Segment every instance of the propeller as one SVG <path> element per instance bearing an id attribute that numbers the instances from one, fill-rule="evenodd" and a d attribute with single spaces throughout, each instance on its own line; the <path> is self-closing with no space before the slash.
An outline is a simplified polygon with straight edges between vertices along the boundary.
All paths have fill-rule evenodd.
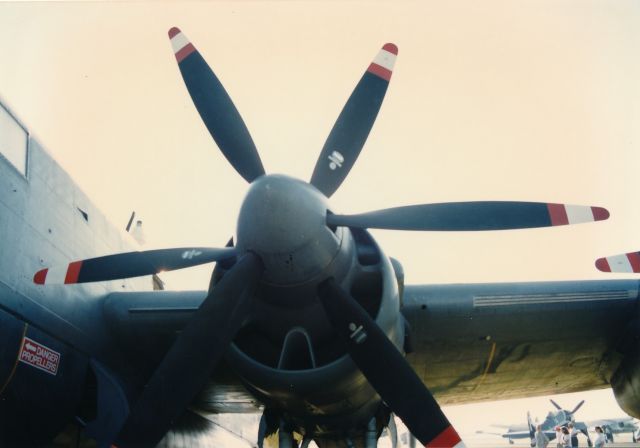
<path id="1" fill-rule="evenodd" d="M 573 410 L 569 411 L 564 411 L 571 415 L 578 411 L 582 406 L 585 402 L 585 400 L 582 400 L 577 404 Z M 550 401 L 557 410 L 563 411 L 563 408 L 556 402 L 552 399 L 550 399 Z"/>
<path id="2" fill-rule="evenodd" d="M 464 447 L 459 436 L 448 420 L 431 394 L 403 356 L 367 313 L 334 279 L 330 278 L 321 283 L 318 290 L 319 297 L 327 315 L 336 332 L 341 336 L 353 361 L 393 413 L 400 417 L 411 433 L 426 447 Z"/>
<path id="3" fill-rule="evenodd" d="M 67 265 L 42 269 L 35 274 L 33 280 L 37 284 L 73 284 L 120 279 L 157 274 L 163 271 L 168 271 L 190 267 L 230 258 L 236 255 L 236 248 L 214 248 L 190 247 L 140 251 L 116 254 L 72 262 Z"/>
<path id="4" fill-rule="evenodd" d="M 550 401 L 554 407 L 558 410 L 563 410 L 561 406 L 558 404 L 552 399 L 550 399 Z"/>
<path id="5" fill-rule="evenodd" d="M 610 216 L 606 209 L 599 207 L 529 202 L 485 201 L 476 202 L 458 202 L 415 205 L 385 209 L 356 215 L 347 215 L 327 214 L 327 225 L 363 228 L 373 228 L 399 230 L 445 231 L 476 231 L 518 229 L 555 226 L 605 220 Z"/>
<path id="6" fill-rule="evenodd" d="M 603 272 L 624 273 L 640 273 L 640 252 L 632 252 L 624 254 L 610 256 L 597 259 L 595 263 L 597 269 Z"/>
<path id="7" fill-rule="evenodd" d="M 252 298 L 265 269 L 257 249 L 213 248 L 194 247 L 131 252 L 77 261 L 60 268 L 49 268 L 38 271 L 33 278 L 36 284 L 72 284 L 135 277 L 237 257 L 237 261 L 216 285 L 210 287 L 207 297 L 189 321 L 149 380 L 116 438 L 118 447 L 155 446 L 206 382 L 251 311 Z M 344 342 L 353 361 L 392 412 L 400 417 L 413 435 L 427 447 L 463 447 L 463 443 L 431 394 L 403 356 L 370 316 L 334 279 L 330 278 L 319 285 L 318 295 L 331 323 Z M 353 215 L 323 214 L 326 208 L 319 204 L 298 210 L 288 204 L 270 209 L 268 218 L 284 224 L 295 218 L 297 213 L 319 210 L 316 223 L 326 231 L 323 220 L 330 226 L 408 230 L 495 230 L 553 226 L 608 219 L 609 213 L 603 208 L 527 202 L 463 202 L 406 206 Z M 196 49 L 178 28 L 171 28 L 169 35 L 182 77 L 200 117 L 223 154 L 239 174 L 250 183 L 265 174 L 260 157 L 247 128 L 224 87 Z M 360 154 L 378 113 L 385 95 L 398 51 L 394 44 L 385 44 L 358 83 L 339 116 L 319 156 L 310 183 L 328 197 L 340 187 Z M 292 182 L 290 188 L 305 188 L 313 190 L 310 186 Z M 269 195 L 279 195 L 278 189 L 270 189 Z M 322 197 L 314 191 L 310 198 Z"/>
<path id="8" fill-rule="evenodd" d="M 251 299 L 260 279 L 263 269 L 262 263 L 258 256 L 249 252 L 240 259 L 222 278 L 218 284 L 211 288 L 207 297 L 182 331 L 148 382 L 139 398 L 133 407 L 117 438 L 116 445 L 120 448 L 146 446 L 156 446 L 165 434 L 204 385 L 248 315 L 251 304 Z"/>
<path id="9" fill-rule="evenodd" d="M 570 414 L 573 414 L 579 410 L 581 406 L 585 403 L 585 400 L 583 400 L 579 402 L 571 412 L 570 410 Z"/>
<path id="10" fill-rule="evenodd" d="M 372 128 L 388 87 L 396 57 L 399 49 L 392 43 L 387 43 L 381 49 L 355 88 L 339 116 L 326 141 L 315 166 L 310 182 L 328 197 L 336 191 L 345 179 L 358 157 Z"/>
<path id="11" fill-rule="evenodd" d="M 259 154 L 246 126 L 234 104 L 224 88 L 204 59 L 187 38 L 177 27 L 169 29 L 169 36 L 182 77 L 195 106 L 206 127 L 223 154 L 239 174 L 249 182 L 265 173 Z"/>

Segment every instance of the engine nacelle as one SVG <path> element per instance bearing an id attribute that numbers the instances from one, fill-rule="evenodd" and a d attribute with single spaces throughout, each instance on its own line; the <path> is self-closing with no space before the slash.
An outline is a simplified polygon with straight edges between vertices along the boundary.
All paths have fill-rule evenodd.
<path id="1" fill-rule="evenodd" d="M 616 399 L 621 408 L 628 414 L 636 418 L 640 418 L 640 320 L 636 319 L 630 323 L 626 330 L 624 335 L 617 347 L 617 352 L 622 355 L 622 359 L 610 381 Z"/>
<path id="2" fill-rule="evenodd" d="M 86 357 L 58 340 L 11 315 L 0 310 L 0 340 L 2 344 L 0 351 L 0 446 L 39 446 L 53 439 L 77 413 L 87 378 L 88 361 Z"/>
<path id="3" fill-rule="evenodd" d="M 333 330 L 316 295 L 317 276 L 307 285 L 297 285 L 293 288 L 262 288 L 256 301 L 252 320 L 236 338 L 227 355 L 228 362 L 241 378 L 249 390 L 263 402 L 269 410 L 274 411 L 300 431 L 323 437 L 337 437 L 354 428 L 364 428 L 380 408 L 380 399 L 347 354 L 344 345 Z M 325 272 L 323 277 L 333 276 L 369 313 L 398 348 L 402 350 L 404 339 L 404 322 L 401 315 L 396 274 L 390 260 L 381 251 L 368 232 L 354 229 L 337 228 L 342 237 L 341 251 L 331 272 Z M 307 295 L 306 300 L 296 300 L 296 295 Z"/>

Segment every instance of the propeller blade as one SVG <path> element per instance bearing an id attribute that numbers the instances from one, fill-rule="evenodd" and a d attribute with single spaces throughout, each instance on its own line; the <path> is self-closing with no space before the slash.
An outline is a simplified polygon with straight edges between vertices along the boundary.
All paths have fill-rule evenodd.
<path id="1" fill-rule="evenodd" d="M 597 259 L 595 263 L 597 269 L 603 272 L 624 273 L 640 273 L 640 252 L 633 252 L 631 253 L 621 254 Z"/>
<path id="2" fill-rule="evenodd" d="M 344 340 L 350 356 L 372 386 L 388 406 L 392 412 L 401 418 L 411 433 L 426 447 L 464 447 L 461 439 L 421 380 L 395 346 L 361 306 L 331 278 L 319 285 L 319 296 L 329 319 L 337 332 Z"/>
<path id="3" fill-rule="evenodd" d="M 577 410 L 579 410 L 581 406 L 585 403 L 585 400 L 581 400 L 571 412 L 570 410 L 570 414 L 574 414 Z"/>
<path id="4" fill-rule="evenodd" d="M 168 271 L 190 267 L 230 258 L 236 255 L 236 248 L 197 248 L 174 248 L 123 253 L 76 261 L 63 266 L 42 269 L 35 274 L 33 280 L 37 284 L 74 284 L 121 279 L 155 274 L 164 271 Z"/>
<path id="5" fill-rule="evenodd" d="M 394 44 L 388 42 L 381 49 L 359 82 L 345 105 L 327 139 L 315 166 L 310 183 L 329 197 L 339 188 L 356 161 L 364 145 L 377 116 L 386 92 L 391 76 L 398 50 Z"/>
<path id="6" fill-rule="evenodd" d="M 238 173 L 249 182 L 265 173 L 259 154 L 244 122 L 228 94 L 216 76 L 200 54 L 180 30 L 175 27 L 169 30 L 169 37 L 184 81 L 195 106 L 209 132 L 224 155 Z"/>
<path id="7" fill-rule="evenodd" d="M 241 326 L 247 315 L 251 304 L 251 299 L 263 270 L 262 262 L 257 255 L 248 252 L 224 276 L 212 289 L 197 311 L 184 328 L 150 379 L 131 411 L 117 438 L 116 446 L 120 448 L 146 446 L 155 447 L 172 425 L 204 385 Z"/>
<path id="8" fill-rule="evenodd" d="M 519 229 L 565 225 L 604 220 L 609 217 L 609 212 L 604 208 L 596 207 L 530 202 L 480 201 L 476 202 L 460 202 L 414 205 L 380 210 L 356 215 L 342 215 L 328 214 L 326 220 L 328 225 L 362 228 L 372 228 L 400 230 L 445 231 L 477 231 Z"/>
<path id="9" fill-rule="evenodd" d="M 553 399 L 550 399 L 550 401 L 554 407 L 555 407 L 557 408 L 555 409 L 562 410 L 562 407 L 556 403 Z"/>

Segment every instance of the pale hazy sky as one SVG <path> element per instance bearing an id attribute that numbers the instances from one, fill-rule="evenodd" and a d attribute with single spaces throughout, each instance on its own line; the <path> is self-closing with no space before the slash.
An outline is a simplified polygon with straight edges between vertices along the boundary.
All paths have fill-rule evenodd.
<path id="1" fill-rule="evenodd" d="M 487 233 L 457 233 L 373 232 L 384 249 L 403 263 L 408 283 L 522 281 L 614 278 L 596 271 L 592 261 L 601 256 L 640 249 L 640 209 L 635 198 L 640 152 L 640 2 L 634 1 L 504 1 L 326 2 L 242 2 L 0 3 L 0 95 L 115 224 L 124 226 L 133 208 L 143 217 L 149 246 L 222 245 L 234 232 L 236 214 L 247 186 L 220 154 L 197 115 L 179 74 L 166 33 L 175 24 L 190 38 L 220 77 L 247 123 L 268 172 L 282 172 L 308 180 L 323 142 L 348 96 L 382 43 L 396 42 L 400 53 L 387 95 L 371 135 L 352 173 L 332 200 L 334 211 L 348 213 L 414 203 L 468 200 L 529 200 L 606 206 L 613 215 L 606 223 L 551 229 Z M 475 416 L 525 415 L 514 403 L 487 406 L 484 411 L 448 409 L 466 427 Z M 205 289 L 210 266 L 164 276 L 174 288 Z M 599 393 L 595 407 L 617 413 L 606 394 Z M 579 399 L 568 398 L 567 408 Z"/>

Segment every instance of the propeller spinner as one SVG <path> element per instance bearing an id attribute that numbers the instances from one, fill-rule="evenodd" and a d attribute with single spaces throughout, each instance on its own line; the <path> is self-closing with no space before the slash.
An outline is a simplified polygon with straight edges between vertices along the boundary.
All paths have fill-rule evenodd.
<path id="1" fill-rule="evenodd" d="M 431 394 L 398 350 L 356 300 L 331 277 L 319 278 L 338 251 L 347 227 L 447 231 L 496 230 L 544 227 L 607 219 L 610 214 L 603 208 L 527 202 L 471 202 L 416 205 L 354 215 L 331 214 L 327 200 L 342 184 L 363 148 L 385 96 L 398 51 L 394 44 L 385 44 L 363 75 L 341 112 L 321 152 L 309 183 L 279 175 L 266 175 L 257 149 L 241 116 L 219 80 L 193 45 L 178 28 L 171 28 L 169 37 L 186 88 L 207 129 L 230 164 L 251 186 L 242 206 L 238 222 L 236 248 L 187 248 L 146 251 L 112 255 L 75 262 L 58 269 L 43 269 L 33 277 L 36 284 L 91 282 L 154 274 L 162 270 L 179 269 L 235 257 L 237 262 L 209 292 L 207 297 L 177 339 L 147 384 L 117 437 L 118 447 L 155 445 L 202 387 L 251 311 L 252 294 L 265 282 L 272 286 L 292 284 L 315 278 L 318 297 L 335 331 L 343 340 L 354 362 L 393 413 L 399 416 L 424 446 L 455 447 L 464 446 Z"/>

